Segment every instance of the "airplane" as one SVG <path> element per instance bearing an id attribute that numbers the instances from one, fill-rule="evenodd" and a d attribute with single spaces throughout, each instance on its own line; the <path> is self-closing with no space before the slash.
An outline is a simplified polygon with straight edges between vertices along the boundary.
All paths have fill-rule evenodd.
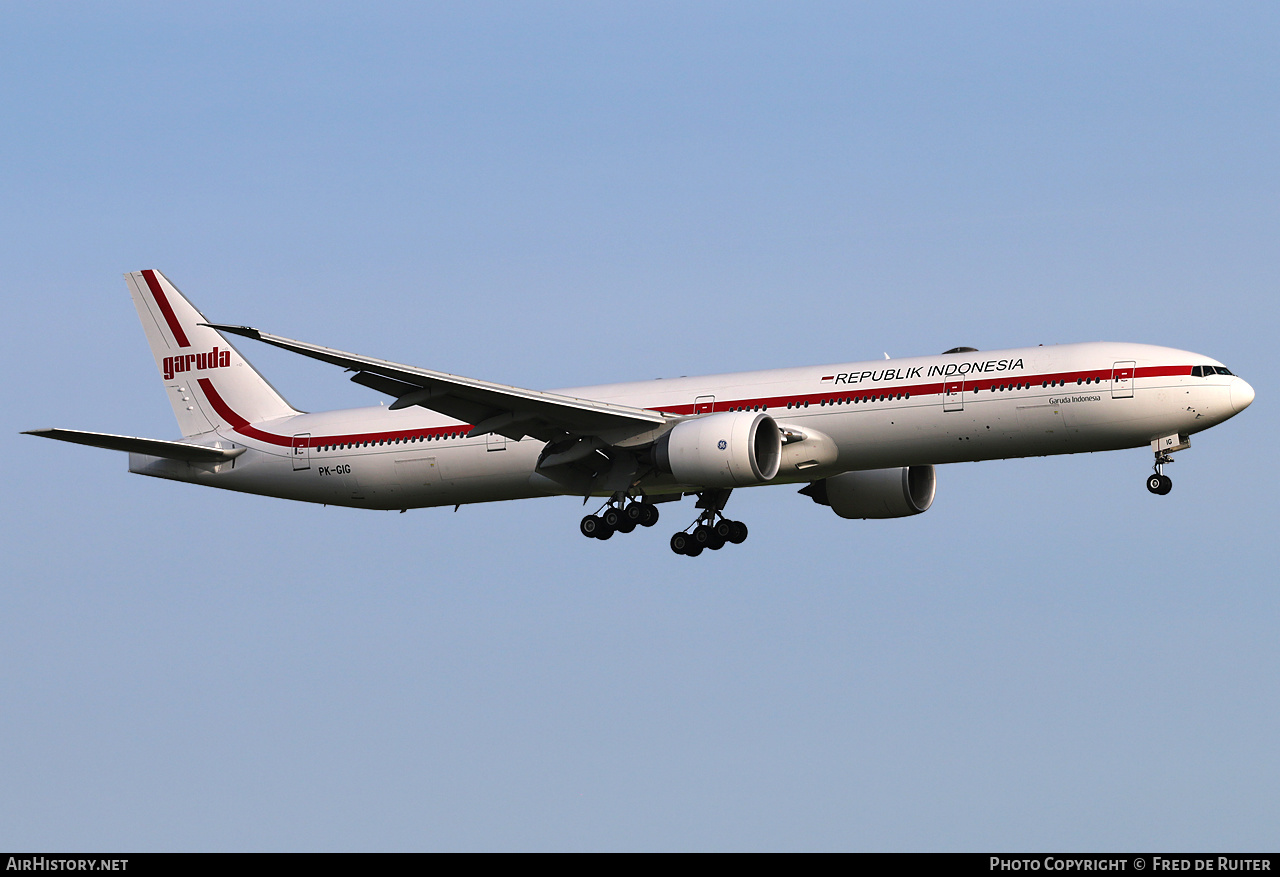
<path id="1" fill-rule="evenodd" d="M 696 495 L 697 517 L 669 540 L 672 551 L 688 557 L 745 541 L 748 527 L 723 515 L 735 488 L 777 484 L 805 485 L 798 491 L 845 519 L 901 518 L 927 512 L 936 492 L 936 466 L 948 463 L 1151 447 L 1155 463 L 1146 483 L 1151 494 L 1168 495 L 1173 483 L 1163 468 L 1189 446 L 1191 435 L 1227 420 L 1251 405 L 1255 390 L 1217 361 L 1193 352 L 1142 344 L 1095 342 L 985 351 L 959 346 L 940 355 L 538 391 L 404 365 L 285 338 L 244 326 L 210 323 L 160 271 L 144 270 L 124 275 L 183 437 L 175 441 L 52 428 L 26 434 L 127 452 L 132 473 L 300 501 L 388 511 L 562 495 L 605 500 L 579 522 L 582 535 L 603 540 L 657 523 L 658 505 Z M 245 337 L 342 367 L 355 382 L 392 398 L 390 405 L 312 413 L 294 409 L 227 339 Z"/>

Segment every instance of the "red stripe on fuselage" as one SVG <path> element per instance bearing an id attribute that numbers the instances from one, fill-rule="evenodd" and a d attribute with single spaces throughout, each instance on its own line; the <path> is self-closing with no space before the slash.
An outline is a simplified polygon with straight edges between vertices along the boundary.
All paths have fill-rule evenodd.
<path id="1" fill-rule="evenodd" d="M 144 270 L 142 273 L 147 282 L 148 286 L 170 329 L 180 347 L 189 347 L 190 345 L 186 335 L 159 283 L 153 270 Z"/>
<path id="2" fill-rule="evenodd" d="M 1047 390 L 1093 387 L 1101 389 L 1112 380 L 1113 369 L 1105 368 L 1065 373 L 1016 376 L 997 379 L 990 378 L 972 379 L 962 376 L 951 377 L 945 382 L 876 386 L 852 384 L 836 387 L 824 387 L 822 392 L 721 401 L 717 399 L 714 407 L 719 413 L 731 409 L 788 409 L 802 408 L 806 405 L 823 407 L 838 404 L 859 404 L 878 401 L 881 396 L 893 397 L 909 394 L 912 398 L 942 395 L 948 386 L 966 393 Z M 1190 375 L 1192 366 L 1155 366 L 1136 369 L 1135 378 L 1147 378 Z M 668 414 L 686 415 L 698 413 L 693 403 L 657 408 Z M 1018 384 L 1024 385 L 1020 390 L 1012 390 Z"/>
<path id="3" fill-rule="evenodd" d="M 198 378 L 198 384 L 218 415 L 237 432 L 245 436 L 282 447 L 315 447 L 351 443 L 396 442 L 421 437 L 439 438 L 454 433 L 466 433 L 472 429 L 472 425 L 465 425 L 342 435 L 314 436 L 304 440 L 270 433 L 255 427 L 231 408 L 214 387 L 209 378 Z"/>
<path id="4" fill-rule="evenodd" d="M 716 401 L 716 410 L 789 410 L 803 409 L 807 405 L 821 407 L 882 401 L 906 401 L 894 398 L 900 395 L 912 397 L 912 401 L 932 395 L 942 395 L 946 386 L 962 383 L 965 393 L 992 392 L 1060 391 L 1066 393 L 1092 387 L 1102 390 L 1112 379 L 1113 368 L 1000 379 L 967 380 L 959 378 L 942 383 L 874 387 L 855 389 L 856 384 L 838 393 L 826 392 L 720 401 Z M 215 410 L 234 430 L 247 437 L 282 447 L 316 447 L 351 444 L 400 443 L 416 440 L 436 440 L 456 435 L 460 438 L 472 429 L 470 424 L 378 432 L 320 436 L 301 440 L 260 430 L 234 411 L 218 393 L 209 378 L 199 378 L 198 383 Z M 1136 369 L 1136 377 L 1148 378 L 1190 375 L 1192 366 L 1157 366 Z M 683 415 L 699 413 L 693 403 L 648 409 L 670 414 Z M 981 401 L 982 397 L 975 396 L 966 401 Z"/>

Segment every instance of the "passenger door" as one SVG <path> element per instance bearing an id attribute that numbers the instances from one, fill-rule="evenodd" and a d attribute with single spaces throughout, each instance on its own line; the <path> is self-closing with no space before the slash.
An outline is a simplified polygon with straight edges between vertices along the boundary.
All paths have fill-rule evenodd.
<path id="1" fill-rule="evenodd" d="M 1113 364 L 1112 387 L 1112 398 L 1132 398 L 1134 394 L 1134 381 L 1136 370 L 1136 361 L 1118 361 Z"/>

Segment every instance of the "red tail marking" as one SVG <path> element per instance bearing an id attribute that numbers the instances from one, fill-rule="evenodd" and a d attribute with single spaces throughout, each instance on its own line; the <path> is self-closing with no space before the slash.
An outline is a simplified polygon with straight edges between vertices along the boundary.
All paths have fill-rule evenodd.
<path id="1" fill-rule="evenodd" d="M 153 270 L 148 269 L 142 272 L 151 292 L 179 346 L 184 348 L 190 346 L 188 339 L 157 279 Z"/>
<path id="2" fill-rule="evenodd" d="M 215 389 L 211 381 L 206 378 L 198 378 L 197 382 L 218 414 L 233 428 L 239 430 L 250 425 L 248 421 L 236 412 L 226 403 Z"/>

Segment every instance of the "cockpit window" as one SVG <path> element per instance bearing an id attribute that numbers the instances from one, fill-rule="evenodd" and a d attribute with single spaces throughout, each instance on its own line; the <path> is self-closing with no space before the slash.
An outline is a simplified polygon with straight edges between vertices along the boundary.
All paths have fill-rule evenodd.
<path id="1" fill-rule="evenodd" d="M 1218 375 L 1232 376 L 1232 372 L 1226 368 L 1221 366 L 1214 367 Z"/>
<path id="2" fill-rule="evenodd" d="M 1191 375 L 1197 377 L 1207 377 L 1217 375 L 1232 376 L 1232 372 L 1226 368 L 1221 366 L 1203 365 L 1205 366 L 1195 366 L 1192 368 Z"/>

